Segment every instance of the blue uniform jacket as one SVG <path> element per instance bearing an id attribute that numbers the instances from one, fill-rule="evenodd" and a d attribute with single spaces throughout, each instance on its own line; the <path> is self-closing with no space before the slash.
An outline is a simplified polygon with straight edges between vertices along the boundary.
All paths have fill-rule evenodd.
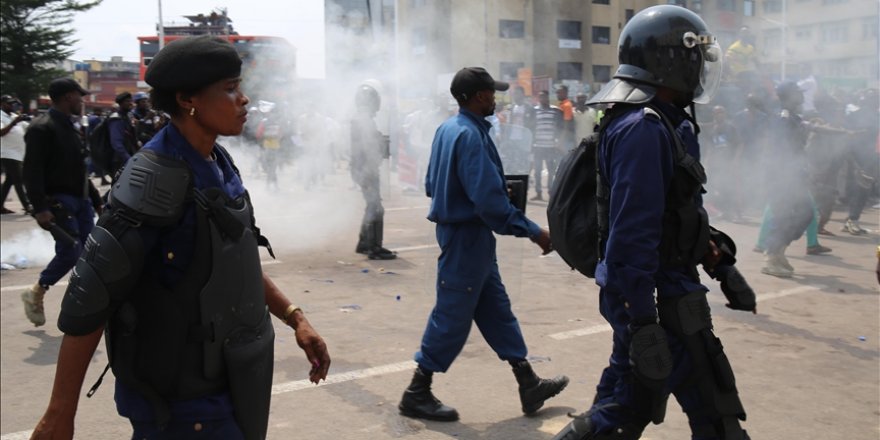
<path id="1" fill-rule="evenodd" d="M 628 312 L 631 318 L 657 317 L 654 293 L 655 287 L 659 295 L 664 297 L 682 295 L 697 290 L 707 290 L 704 286 L 682 271 L 660 269 L 658 248 L 661 240 L 663 215 L 666 195 L 673 173 L 673 141 L 662 121 L 653 115 L 646 115 L 642 109 L 634 109 L 619 116 L 609 123 L 600 142 L 598 167 L 601 175 L 610 184 L 609 235 L 605 250 L 605 258 L 597 265 L 596 282 L 607 292 L 622 296 L 629 305 Z M 683 111 L 673 106 L 654 101 L 655 105 L 671 120 L 689 154 L 699 160 L 699 145 L 692 125 Z"/>
<path id="2" fill-rule="evenodd" d="M 534 237 L 540 233 L 540 227 L 526 217 L 524 213 L 513 206 L 508 197 L 502 164 L 495 146 L 489 135 L 491 123 L 462 108 L 459 113 L 442 123 L 435 134 L 425 182 L 426 193 L 432 200 L 427 219 L 438 224 L 471 223 L 484 224 L 497 234 Z"/>

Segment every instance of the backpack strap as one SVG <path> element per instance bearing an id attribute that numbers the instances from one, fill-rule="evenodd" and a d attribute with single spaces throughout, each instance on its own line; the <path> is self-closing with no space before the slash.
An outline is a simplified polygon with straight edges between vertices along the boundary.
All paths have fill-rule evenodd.
<path id="1" fill-rule="evenodd" d="M 672 137 L 674 146 L 674 159 L 677 165 L 683 168 L 702 184 L 707 184 L 707 178 L 704 167 L 700 164 L 698 160 L 687 152 L 681 139 L 671 121 L 656 107 L 649 103 L 645 105 L 646 113 L 654 114 L 658 117 Z"/>

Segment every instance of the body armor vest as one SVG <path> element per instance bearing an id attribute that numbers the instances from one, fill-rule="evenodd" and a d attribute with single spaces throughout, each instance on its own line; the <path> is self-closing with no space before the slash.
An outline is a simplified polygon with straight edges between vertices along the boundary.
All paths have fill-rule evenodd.
<path id="1" fill-rule="evenodd" d="M 163 427 L 169 421 L 168 401 L 192 399 L 229 392 L 232 399 L 236 419 L 247 439 L 264 438 L 267 428 L 273 368 L 274 332 L 265 301 L 258 242 L 262 239 L 253 224 L 252 208 L 247 194 L 232 201 L 218 187 L 194 191 L 196 221 L 194 257 L 181 281 L 170 290 L 151 277 L 142 277 L 128 301 L 122 304 L 112 319 L 108 331 L 108 348 L 114 373 L 118 379 L 144 396 L 153 406 L 158 424 Z M 153 273 L 161 269 L 145 268 Z"/>

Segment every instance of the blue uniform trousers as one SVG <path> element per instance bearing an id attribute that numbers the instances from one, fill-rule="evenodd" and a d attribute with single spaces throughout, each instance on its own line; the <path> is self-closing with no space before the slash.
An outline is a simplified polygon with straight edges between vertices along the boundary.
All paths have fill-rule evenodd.
<path id="1" fill-rule="evenodd" d="M 597 388 L 597 399 L 591 418 L 599 432 L 605 432 L 628 422 L 649 423 L 650 401 L 640 394 L 640 390 L 634 386 L 629 357 L 630 334 L 627 327 L 630 322 L 624 303 L 624 298 L 603 288 L 600 293 L 600 312 L 613 328 L 613 348 L 608 367 L 603 372 Z M 681 340 L 667 330 L 668 343 L 674 362 L 674 367 L 666 385 L 665 394 L 673 394 L 688 417 L 692 432 L 711 432 L 711 420 L 696 413 L 704 408 L 699 391 L 693 381 L 687 381 L 694 374 L 690 356 Z M 714 438 L 694 435 L 692 440 L 710 440 Z M 616 403 L 621 406 L 603 407 L 611 403 Z"/>
<path id="2" fill-rule="evenodd" d="M 214 439 L 235 440 L 244 440 L 244 436 L 231 413 L 228 417 L 197 422 L 189 421 L 171 421 L 164 430 L 160 430 L 154 421 L 141 422 L 132 420 L 131 422 L 133 429 L 132 440 L 194 440 L 201 439 L 210 440 Z"/>
<path id="3" fill-rule="evenodd" d="M 438 224 L 436 229 L 437 239 L 442 251 L 438 261 L 437 298 L 435 306 L 430 316 L 422 339 L 420 351 L 416 353 L 415 359 L 422 368 L 435 372 L 445 372 L 463 348 L 469 334 L 472 321 L 476 323 L 485 340 L 502 360 L 519 360 L 527 358 L 527 350 L 518 322 L 511 309 L 511 304 L 499 274 L 495 253 L 495 238 L 491 230 L 482 223 L 459 223 L 455 224 Z"/>
<path id="4" fill-rule="evenodd" d="M 55 222 L 76 240 L 76 244 L 72 246 L 64 242 L 56 240 L 55 247 L 55 256 L 41 273 L 39 279 L 39 284 L 45 286 L 52 286 L 67 274 L 75 265 L 83 249 L 83 245 L 94 227 L 94 211 L 90 199 L 61 194 L 56 194 L 52 196 L 54 200 L 60 203 L 69 215 L 69 218 L 60 218 L 56 217 Z"/>

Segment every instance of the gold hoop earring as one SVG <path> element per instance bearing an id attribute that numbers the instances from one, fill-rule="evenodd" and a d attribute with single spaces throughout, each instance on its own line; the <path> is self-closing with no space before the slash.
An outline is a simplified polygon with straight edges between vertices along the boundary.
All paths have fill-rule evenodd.
<path id="1" fill-rule="evenodd" d="M 194 116 L 196 111 L 196 110 L 193 106 L 193 109 L 192 107 L 189 113 L 190 116 Z"/>

